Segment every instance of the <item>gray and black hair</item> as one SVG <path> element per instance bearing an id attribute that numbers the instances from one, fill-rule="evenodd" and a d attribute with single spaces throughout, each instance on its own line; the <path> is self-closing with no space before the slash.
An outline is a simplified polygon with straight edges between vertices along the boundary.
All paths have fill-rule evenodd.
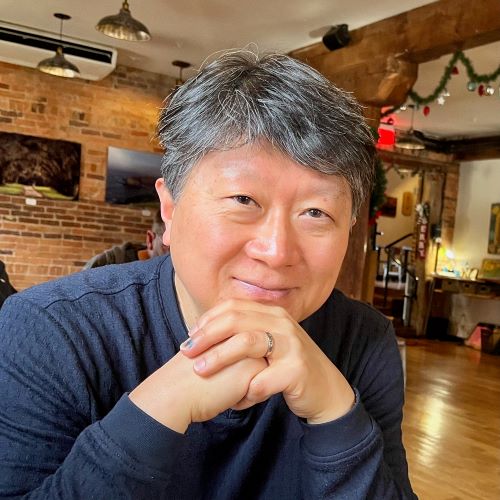
<path id="1" fill-rule="evenodd" d="M 314 69 L 286 55 L 274 54 L 259 56 L 249 50 L 227 52 L 200 70 L 198 74 L 179 87 L 168 97 L 160 115 L 158 133 L 161 145 L 165 148 L 161 171 L 166 184 L 175 200 L 177 200 L 192 169 L 208 152 L 231 149 L 263 140 L 267 141 L 295 162 L 320 172 L 345 178 L 351 189 L 354 217 L 372 187 L 375 150 L 371 133 L 363 118 L 361 108 L 349 94 L 340 90 Z"/>

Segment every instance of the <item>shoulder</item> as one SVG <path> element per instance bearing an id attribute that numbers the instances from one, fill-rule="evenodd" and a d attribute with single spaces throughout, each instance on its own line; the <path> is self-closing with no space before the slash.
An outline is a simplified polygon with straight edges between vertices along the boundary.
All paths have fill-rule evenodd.
<path id="1" fill-rule="evenodd" d="M 37 303 L 40 307 L 49 307 L 58 302 L 74 302 L 93 297 L 97 301 L 101 297 L 128 293 L 133 289 L 142 288 L 153 285 L 158 281 L 161 265 L 170 265 L 166 258 L 160 258 L 146 261 L 138 261 L 130 263 L 96 268 L 82 271 L 62 278 L 31 287 L 17 295 L 20 300 Z"/>
<path id="2" fill-rule="evenodd" d="M 138 260 L 137 256 L 137 252 L 145 248 L 144 244 L 139 244 L 128 242 L 126 242 L 121 245 L 118 245 L 106 250 L 101 253 L 94 256 L 85 264 L 84 269 L 89 269 L 103 266 L 111 264 L 121 264 Z"/>

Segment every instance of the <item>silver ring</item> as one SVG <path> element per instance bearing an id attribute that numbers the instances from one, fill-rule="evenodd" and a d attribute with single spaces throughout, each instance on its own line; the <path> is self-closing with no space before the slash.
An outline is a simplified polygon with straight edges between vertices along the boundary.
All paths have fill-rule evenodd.
<path id="1" fill-rule="evenodd" d="M 267 338 L 268 345 L 266 353 L 265 353 L 264 357 L 268 357 L 272 352 L 274 348 L 274 344 L 275 344 L 272 334 L 266 331 L 267 332 L 264 332 Z"/>

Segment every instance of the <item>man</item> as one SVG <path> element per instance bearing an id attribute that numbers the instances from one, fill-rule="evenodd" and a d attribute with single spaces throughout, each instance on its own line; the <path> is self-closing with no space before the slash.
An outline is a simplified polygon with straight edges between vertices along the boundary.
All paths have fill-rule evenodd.
<path id="1" fill-rule="evenodd" d="M 4 262 L 0 260 L 0 308 L 2 307 L 3 303 L 7 298 L 9 296 L 16 293 L 16 289 L 11 284 L 6 270 Z"/>
<path id="2" fill-rule="evenodd" d="M 151 228 L 146 231 L 146 245 L 131 243 L 133 242 L 125 242 L 124 244 L 115 246 L 95 256 L 86 263 L 83 269 L 89 269 L 110 264 L 119 264 L 141 260 L 146 260 L 150 258 L 168 253 L 168 247 L 163 244 L 162 240 L 164 229 L 164 224 L 161 218 L 160 210 L 156 210 Z"/>
<path id="3" fill-rule="evenodd" d="M 10 299 L 0 317 L 1 332 L 0 393 L 4 405 L 0 417 L 0 459 L 4 465 L 0 480 L 0 495 L 13 496 L 31 492 L 32 497 L 153 498 L 178 499 L 413 498 L 401 436 L 403 385 L 401 361 L 391 323 L 370 307 L 346 298 L 334 288 L 357 211 L 371 188 L 374 146 L 357 104 L 309 67 L 285 56 L 236 52 L 223 55 L 174 92 L 160 116 L 159 133 L 166 152 L 157 186 L 165 228 L 163 241 L 172 250 L 169 257 L 94 270 L 40 286 Z"/>

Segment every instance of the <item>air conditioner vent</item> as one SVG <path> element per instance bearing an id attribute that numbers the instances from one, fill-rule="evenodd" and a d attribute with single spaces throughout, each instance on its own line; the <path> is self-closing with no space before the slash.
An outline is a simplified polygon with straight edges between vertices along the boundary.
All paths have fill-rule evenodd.
<path id="1" fill-rule="evenodd" d="M 62 46 L 65 54 L 80 57 L 87 59 L 111 64 L 113 53 L 111 50 L 104 50 L 90 47 L 75 43 L 69 42 L 63 39 L 62 42 L 48 37 L 7 28 L 0 26 L 0 40 L 26 46 L 55 52 L 58 46 Z"/>
<path id="2" fill-rule="evenodd" d="M 116 49 L 64 36 L 62 42 L 58 37 L 46 32 L 0 22 L 0 60 L 19 65 L 35 68 L 39 61 L 54 54 L 58 46 L 62 46 L 65 54 L 69 60 L 78 66 L 82 78 L 92 80 L 99 80 L 110 74 L 116 66 L 117 53 Z"/>

